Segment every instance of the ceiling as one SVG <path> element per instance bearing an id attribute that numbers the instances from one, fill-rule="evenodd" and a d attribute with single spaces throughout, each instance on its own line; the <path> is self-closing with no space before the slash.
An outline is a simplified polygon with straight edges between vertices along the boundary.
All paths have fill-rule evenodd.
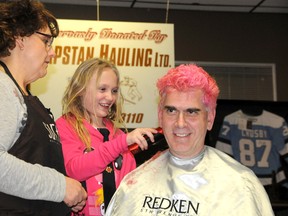
<path id="1" fill-rule="evenodd" d="M 102 7 L 102 6 L 115 7 L 140 8 L 144 8 L 165 9 L 169 8 L 169 10 L 185 10 L 206 11 L 229 12 L 257 13 L 288 13 L 288 0 L 40 0 L 41 2 L 48 3 L 59 4 L 88 5 L 92 5 Z"/>

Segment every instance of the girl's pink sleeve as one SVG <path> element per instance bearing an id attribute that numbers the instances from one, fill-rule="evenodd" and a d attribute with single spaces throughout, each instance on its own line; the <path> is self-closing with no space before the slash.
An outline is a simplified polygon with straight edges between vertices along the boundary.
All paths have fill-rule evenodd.
<path id="1" fill-rule="evenodd" d="M 57 127 L 62 145 L 65 166 L 67 175 L 79 181 L 82 181 L 101 173 L 106 167 L 109 163 L 113 161 L 118 157 L 120 153 L 127 151 L 128 148 L 126 142 L 126 135 L 127 134 L 123 133 L 116 138 L 110 141 L 103 143 L 101 139 L 103 138 L 99 136 L 99 140 L 95 140 L 96 138 L 93 139 L 92 142 L 97 142 L 97 144 L 93 151 L 84 154 L 84 145 L 78 137 L 72 128 L 62 116 L 56 122 Z"/>

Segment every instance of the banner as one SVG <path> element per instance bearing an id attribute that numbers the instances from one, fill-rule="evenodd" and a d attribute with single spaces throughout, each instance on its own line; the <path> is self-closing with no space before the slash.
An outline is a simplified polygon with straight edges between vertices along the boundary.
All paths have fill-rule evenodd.
<path id="1" fill-rule="evenodd" d="M 62 20 L 58 20 L 60 29 L 60 33 L 53 44 L 53 48 L 56 55 L 52 60 L 48 68 L 48 74 L 43 78 L 37 81 L 31 85 L 31 92 L 35 95 L 39 97 L 46 107 L 50 108 L 56 120 L 62 114 L 62 105 L 61 103 L 64 92 L 69 80 L 78 66 L 80 64 L 87 59 L 97 57 L 108 59 L 114 62 L 120 72 L 120 77 L 121 83 L 120 88 L 124 98 L 123 114 L 122 115 L 128 128 L 146 127 L 158 127 L 157 112 L 158 93 L 156 86 L 157 79 L 165 74 L 175 64 L 174 55 L 174 24 L 144 23 L 104 21 Z"/>

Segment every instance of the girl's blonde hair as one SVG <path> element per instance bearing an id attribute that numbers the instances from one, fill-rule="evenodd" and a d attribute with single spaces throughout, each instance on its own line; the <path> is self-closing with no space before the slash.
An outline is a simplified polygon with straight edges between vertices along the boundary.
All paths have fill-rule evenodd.
<path id="1" fill-rule="evenodd" d="M 84 119 L 91 123 L 91 117 L 89 113 L 83 106 L 83 97 L 89 82 L 94 74 L 96 73 L 96 81 L 95 85 L 97 86 L 103 71 L 108 68 L 112 69 L 115 73 L 117 78 L 117 85 L 120 86 L 120 76 L 118 70 L 114 64 L 106 60 L 98 58 L 93 58 L 85 61 L 79 65 L 71 79 L 64 93 L 62 104 L 62 113 L 64 117 L 73 128 L 78 135 L 82 142 L 85 144 L 87 151 L 91 151 L 91 140 L 90 135 L 88 131 L 84 126 Z M 109 113 L 106 118 L 112 121 L 114 126 L 114 133 L 117 130 L 116 125 L 121 125 L 125 128 L 124 122 L 121 116 L 122 110 L 123 98 L 119 88 L 118 95 L 116 102 L 112 106 L 109 111 Z"/>

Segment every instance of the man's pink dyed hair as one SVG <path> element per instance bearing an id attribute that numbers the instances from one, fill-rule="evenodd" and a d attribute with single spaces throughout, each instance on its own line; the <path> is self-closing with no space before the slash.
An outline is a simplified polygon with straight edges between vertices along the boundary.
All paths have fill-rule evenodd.
<path id="1" fill-rule="evenodd" d="M 216 82 L 203 68 L 199 67 L 194 64 L 188 64 L 186 65 L 182 64 L 175 68 L 170 69 L 163 77 L 158 80 L 157 85 L 158 91 L 159 89 L 160 101 L 159 105 L 160 107 L 163 101 L 163 97 L 167 92 L 167 88 L 170 87 L 178 91 L 186 91 L 200 88 L 204 94 L 203 102 L 206 107 L 212 110 L 216 108 L 217 100 L 219 93 L 219 89 Z"/>

